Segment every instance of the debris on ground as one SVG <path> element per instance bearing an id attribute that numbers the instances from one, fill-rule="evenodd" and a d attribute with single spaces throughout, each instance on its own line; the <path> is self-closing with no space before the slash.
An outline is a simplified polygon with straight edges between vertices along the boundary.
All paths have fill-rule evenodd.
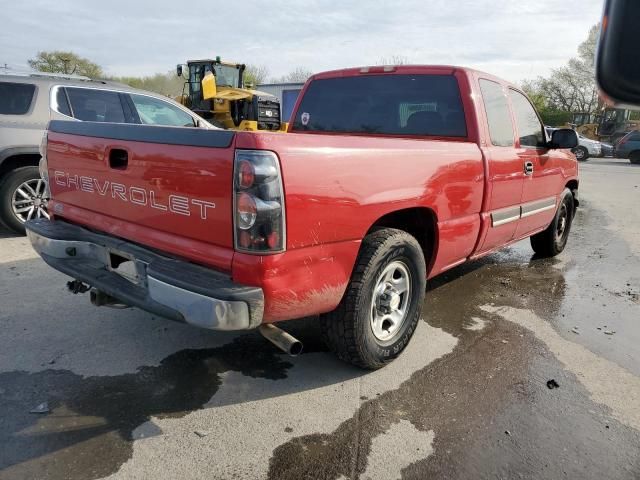
<path id="1" fill-rule="evenodd" d="M 511 432 L 509 430 L 505 430 L 505 434 L 509 436 L 511 436 Z"/>
<path id="2" fill-rule="evenodd" d="M 42 414 L 49 413 L 50 411 L 48 404 L 48 402 L 42 402 L 30 411 L 29 413 L 38 414 Z"/>
<path id="3" fill-rule="evenodd" d="M 607 335 L 614 335 L 616 332 L 612 330 L 605 330 L 603 333 Z"/>
<path id="4" fill-rule="evenodd" d="M 570 330 L 570 331 L 575 334 L 580 335 L 580 333 L 577 328 L 578 327 L 575 327 Z"/>
<path id="5" fill-rule="evenodd" d="M 198 430 L 194 431 L 194 433 L 201 438 L 208 436 L 210 433 L 209 431 L 201 430 Z"/>
<path id="6" fill-rule="evenodd" d="M 559 388 L 559 385 L 555 379 L 551 379 L 547 381 L 546 384 L 549 389 L 552 389 Z"/>

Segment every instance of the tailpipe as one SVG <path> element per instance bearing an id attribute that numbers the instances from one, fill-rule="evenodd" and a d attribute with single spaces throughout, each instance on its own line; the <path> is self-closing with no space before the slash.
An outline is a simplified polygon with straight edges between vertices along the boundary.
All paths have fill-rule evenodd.
<path id="1" fill-rule="evenodd" d="M 303 344 L 298 340 L 288 333 L 277 327 L 272 324 L 262 324 L 257 328 L 263 336 L 277 347 L 286 353 L 291 356 L 297 356 L 303 351 Z"/>
<path id="2" fill-rule="evenodd" d="M 90 291 L 90 299 L 91 303 L 95 306 L 103 306 L 120 309 L 129 308 L 129 306 L 123 303 L 117 299 L 98 289 L 92 288 Z"/>

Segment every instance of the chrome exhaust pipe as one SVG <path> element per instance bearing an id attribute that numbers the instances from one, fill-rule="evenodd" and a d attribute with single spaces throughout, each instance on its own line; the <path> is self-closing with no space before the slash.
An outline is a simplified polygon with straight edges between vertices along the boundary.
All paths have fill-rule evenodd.
<path id="1" fill-rule="evenodd" d="M 302 352 L 303 344 L 293 336 L 272 324 L 261 324 L 258 328 L 263 337 L 267 339 L 277 347 L 286 353 L 291 356 L 297 356 Z"/>
<path id="2" fill-rule="evenodd" d="M 123 303 L 117 299 L 98 289 L 92 288 L 90 291 L 90 299 L 91 303 L 95 306 L 103 306 L 120 309 L 129 308 L 129 306 Z"/>

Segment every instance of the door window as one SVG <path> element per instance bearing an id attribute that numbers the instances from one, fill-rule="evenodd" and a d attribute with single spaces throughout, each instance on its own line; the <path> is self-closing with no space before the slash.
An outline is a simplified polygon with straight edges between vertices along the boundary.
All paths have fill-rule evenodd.
<path id="1" fill-rule="evenodd" d="M 118 92 L 104 90 L 81 88 L 66 87 L 66 89 L 73 113 L 73 116 L 77 119 L 85 121 L 121 123 L 125 123 L 125 116 Z"/>
<path id="2" fill-rule="evenodd" d="M 491 141 L 494 146 L 512 146 L 514 143 L 514 137 L 513 126 L 506 96 L 501 85 L 492 81 L 481 79 L 479 81 L 481 90 L 489 128 Z"/>
<path id="3" fill-rule="evenodd" d="M 27 113 L 31 105 L 35 91 L 35 85 L 31 84 L 0 82 L 0 114 L 9 115 L 23 115 Z"/>
<path id="4" fill-rule="evenodd" d="M 53 107 L 55 111 L 70 117 L 72 116 L 67 98 L 64 87 L 58 87 L 56 94 L 55 103 Z"/>
<path id="5" fill-rule="evenodd" d="M 520 140 L 520 145 L 524 147 L 540 147 L 545 145 L 543 127 L 537 115 L 535 110 L 527 98 L 522 94 L 514 90 L 510 90 L 510 95 L 514 109 Z"/>
<path id="6" fill-rule="evenodd" d="M 183 126 L 194 127 L 195 123 L 193 117 L 174 105 L 156 98 L 143 95 L 133 94 L 129 94 L 135 106 L 141 121 L 143 124 L 173 126 Z"/>

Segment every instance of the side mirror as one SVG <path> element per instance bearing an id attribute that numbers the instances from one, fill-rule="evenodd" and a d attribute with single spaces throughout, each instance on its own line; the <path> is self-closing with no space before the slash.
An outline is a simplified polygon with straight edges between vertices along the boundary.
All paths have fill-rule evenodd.
<path id="1" fill-rule="evenodd" d="M 553 131 L 552 133 L 551 140 L 548 145 L 549 148 L 556 149 L 572 149 L 578 145 L 578 135 L 574 130 L 566 128 L 562 128 Z"/>
<path id="2" fill-rule="evenodd" d="M 178 64 L 176 68 L 176 73 L 178 77 L 182 76 L 183 70 L 182 65 L 180 64 Z"/>
<path id="3" fill-rule="evenodd" d="M 623 107 L 640 107 L 640 51 L 637 40 L 638 25 L 640 25 L 640 3 L 636 0 L 606 0 L 602 21 L 601 33 L 596 56 L 596 79 L 600 89 L 611 101 Z"/>

